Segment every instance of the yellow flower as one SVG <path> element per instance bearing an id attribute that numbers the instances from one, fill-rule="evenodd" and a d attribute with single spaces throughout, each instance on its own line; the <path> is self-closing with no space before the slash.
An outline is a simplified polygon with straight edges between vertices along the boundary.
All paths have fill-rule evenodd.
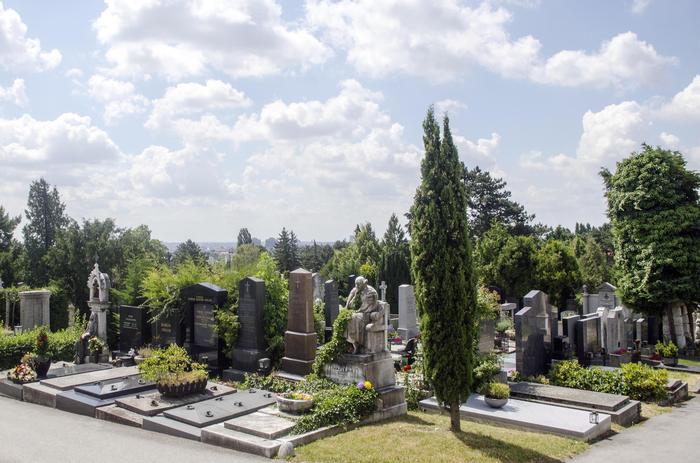
<path id="1" fill-rule="evenodd" d="M 364 383 L 365 389 L 367 390 L 371 390 L 372 388 L 372 383 L 370 381 L 366 380 Z"/>

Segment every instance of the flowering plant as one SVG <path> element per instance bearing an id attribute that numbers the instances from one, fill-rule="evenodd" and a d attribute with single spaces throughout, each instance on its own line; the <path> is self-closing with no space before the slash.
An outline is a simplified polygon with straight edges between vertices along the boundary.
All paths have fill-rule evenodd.
<path id="1" fill-rule="evenodd" d="M 95 336 L 94 336 L 89 339 L 88 344 L 88 349 L 90 353 L 96 354 L 101 353 L 105 346 L 105 343 L 99 338 Z"/>
<path id="2" fill-rule="evenodd" d="M 35 344 L 35 352 L 37 356 L 45 360 L 49 358 L 49 341 L 47 332 L 46 327 L 43 326 L 39 328 Z"/>
<path id="3" fill-rule="evenodd" d="M 411 364 L 406 364 L 405 366 L 404 364 L 403 371 L 407 373 L 412 370 L 412 368 Z"/>
<path id="4" fill-rule="evenodd" d="M 285 398 L 295 400 L 311 401 L 313 400 L 313 396 L 312 395 L 300 392 L 288 392 L 281 395 Z"/>
<path id="5" fill-rule="evenodd" d="M 38 380 L 37 379 L 37 375 L 33 368 L 28 365 L 24 363 L 21 363 L 8 373 L 7 377 L 11 380 L 18 383 L 26 383 Z"/>
<path id="6" fill-rule="evenodd" d="M 357 383 L 357 388 L 360 390 L 372 390 L 372 386 L 373 387 L 371 382 L 367 380 L 363 381 L 361 381 Z"/>
<path id="7" fill-rule="evenodd" d="M 36 354 L 29 352 L 23 355 L 20 362 L 32 368 L 36 368 L 37 356 Z"/>
<path id="8" fill-rule="evenodd" d="M 623 355 L 627 353 L 629 351 L 625 348 L 619 348 L 613 352 L 613 354 L 618 355 Z"/>

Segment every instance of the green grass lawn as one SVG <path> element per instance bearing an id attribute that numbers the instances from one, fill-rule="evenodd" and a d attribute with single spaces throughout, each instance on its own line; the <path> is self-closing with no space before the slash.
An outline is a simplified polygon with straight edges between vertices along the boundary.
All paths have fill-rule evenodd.
<path id="1" fill-rule="evenodd" d="M 694 360 L 681 358 L 678 360 L 679 364 L 681 364 L 691 366 L 700 366 L 700 360 Z"/>
<path id="2" fill-rule="evenodd" d="M 449 431 L 449 416 L 416 412 L 410 412 L 407 416 L 372 425 L 366 426 L 303 446 L 296 450 L 295 462 L 401 463 L 416 462 L 472 462 L 476 463 L 531 462 L 553 463 L 564 461 L 588 448 L 589 444 L 571 439 L 545 434 L 528 432 L 462 420 L 462 431 L 456 435 Z"/>

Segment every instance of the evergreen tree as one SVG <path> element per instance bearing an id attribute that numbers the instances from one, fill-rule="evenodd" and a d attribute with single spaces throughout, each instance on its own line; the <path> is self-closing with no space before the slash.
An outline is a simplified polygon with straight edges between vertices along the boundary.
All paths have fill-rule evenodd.
<path id="1" fill-rule="evenodd" d="M 290 271 L 297 269 L 300 265 L 299 254 L 299 246 L 298 239 L 294 231 L 290 231 L 289 238 L 289 253 Z"/>
<path id="2" fill-rule="evenodd" d="M 199 266 L 203 266 L 207 264 L 207 257 L 206 255 L 199 245 L 190 239 L 178 245 L 172 257 L 172 265 L 176 268 L 186 261 L 189 260 Z"/>
<path id="3" fill-rule="evenodd" d="M 247 228 L 241 228 L 238 235 L 237 240 L 237 247 L 240 247 L 245 244 L 252 244 L 252 237 L 250 233 Z"/>
<path id="4" fill-rule="evenodd" d="M 21 245 L 14 238 L 14 232 L 21 220 L 21 216 L 12 217 L 5 211 L 4 207 L 0 205 L 0 280 L 2 280 L 4 288 L 14 285 L 17 281 L 19 271 L 18 262 L 21 251 Z"/>
<path id="5" fill-rule="evenodd" d="M 471 170 L 465 167 L 462 178 L 467 190 L 469 227 L 473 237 L 481 237 L 495 222 L 505 225 L 512 234 L 524 234 L 530 232 L 530 223 L 536 216 L 528 214 L 522 205 L 510 199 L 512 193 L 506 189 L 507 183 L 499 178 L 492 177 L 490 173 L 481 170 L 478 166 Z"/>
<path id="6" fill-rule="evenodd" d="M 653 315 L 664 313 L 672 320 L 673 308 L 681 304 L 700 300 L 700 286 L 697 279 L 700 274 L 700 203 L 698 191 L 700 187 L 700 175 L 688 169 L 681 153 L 642 145 L 642 150 L 617 163 L 617 169 L 614 174 L 604 168 L 601 173 L 605 183 L 609 217 L 611 222 L 614 241 L 618 291 L 626 304 L 640 311 Z M 675 326 L 670 323 L 671 339 L 676 342 L 683 333 L 675 333 Z"/>
<path id="7" fill-rule="evenodd" d="M 548 294 L 552 303 L 559 308 L 563 308 L 567 298 L 574 296 L 576 291 L 581 287 L 581 279 L 578 263 L 570 247 L 558 240 L 549 240 L 538 250 L 536 258 L 536 282 L 539 288 Z"/>
<path id="8" fill-rule="evenodd" d="M 45 286 L 48 282 L 48 273 L 44 259 L 50 248 L 55 242 L 58 231 L 68 225 L 68 219 L 65 215 L 65 204 L 61 202 L 59 193 L 55 186 L 52 190 L 50 186 L 42 177 L 30 185 L 27 206 L 25 213 L 28 223 L 23 227 L 24 246 L 25 246 L 28 283 L 34 286 Z"/>
<path id="9" fill-rule="evenodd" d="M 302 247 L 299 251 L 299 258 L 301 266 L 304 268 L 314 272 L 319 272 L 323 267 L 331 258 L 333 256 L 334 250 L 332 246 L 328 244 L 323 244 L 319 245 L 315 240 L 312 245 Z"/>
<path id="10" fill-rule="evenodd" d="M 451 429 L 456 432 L 460 430 L 459 406 L 469 396 L 473 365 L 473 345 L 476 335 L 476 290 L 467 217 L 467 195 L 462 178 L 464 170 L 451 136 L 448 117 L 444 118 L 442 144 L 440 138 L 440 132 L 431 106 L 423 123 L 425 154 L 421 166 L 422 178 L 411 209 L 411 243 L 412 269 L 416 290 L 416 300 L 421 319 L 421 330 L 424 342 L 424 363 L 426 377 L 434 387 L 437 399 L 450 407 Z"/>
<path id="11" fill-rule="evenodd" d="M 396 312 L 398 308 L 398 288 L 400 284 L 411 284 L 410 265 L 410 253 L 409 244 L 404 231 L 398 220 L 397 214 L 392 214 L 381 244 L 381 262 L 379 270 L 379 279 L 385 281 L 388 287 L 387 296 L 387 301 L 392 309 Z"/>
<path id="12" fill-rule="evenodd" d="M 279 271 L 283 273 L 287 273 L 299 267 L 299 258 L 298 239 L 293 231 L 288 232 L 284 226 L 278 238 L 273 251 L 273 255 L 277 263 Z"/>
<path id="13" fill-rule="evenodd" d="M 609 280 L 608 268 L 606 260 L 606 256 L 603 250 L 591 235 L 586 237 L 583 251 L 578 259 L 581 275 L 581 279 L 583 284 L 587 285 L 590 290 L 594 290 L 599 287 L 602 283 Z"/>

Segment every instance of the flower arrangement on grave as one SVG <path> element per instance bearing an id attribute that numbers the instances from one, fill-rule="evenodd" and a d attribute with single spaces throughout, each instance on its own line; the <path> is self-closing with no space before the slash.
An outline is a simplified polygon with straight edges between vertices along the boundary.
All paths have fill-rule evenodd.
<path id="1" fill-rule="evenodd" d="M 313 407 L 314 400 L 313 395 L 306 393 L 295 391 L 293 392 L 288 392 L 277 395 L 276 399 L 279 410 L 282 411 L 294 413 L 299 413 L 307 411 Z"/>
<path id="2" fill-rule="evenodd" d="M 367 380 L 363 381 L 361 381 L 357 383 L 357 388 L 360 390 L 365 390 L 369 391 L 372 390 L 373 386 L 371 382 Z"/>
<path id="3" fill-rule="evenodd" d="M 206 365 L 193 362 L 184 348 L 173 344 L 165 349 L 154 349 L 151 355 L 138 365 L 139 370 L 144 380 L 156 382 L 156 386 L 162 395 L 174 397 L 203 392 L 209 379 Z"/>
<path id="4" fill-rule="evenodd" d="M 510 396 L 510 387 L 506 384 L 495 382 L 489 382 L 480 390 L 485 397 L 485 402 L 490 406 L 494 408 L 500 408 L 506 404 Z"/>
<path id="5" fill-rule="evenodd" d="M 33 367 L 38 377 L 41 378 L 46 377 L 51 364 L 51 354 L 49 348 L 49 336 L 46 327 L 42 326 L 38 330 L 34 348 Z"/>
<path id="6" fill-rule="evenodd" d="M 94 336 L 89 339 L 88 344 L 88 350 L 91 354 L 96 355 L 102 352 L 105 346 L 105 343 L 98 337 Z"/>
<path id="7" fill-rule="evenodd" d="M 37 375 L 34 369 L 28 364 L 24 363 L 21 363 L 12 370 L 7 374 L 7 378 L 16 383 L 27 383 L 32 382 L 37 380 Z"/>
<path id="8" fill-rule="evenodd" d="M 624 355 L 628 353 L 628 350 L 625 348 L 619 348 L 612 352 L 615 355 Z"/>

